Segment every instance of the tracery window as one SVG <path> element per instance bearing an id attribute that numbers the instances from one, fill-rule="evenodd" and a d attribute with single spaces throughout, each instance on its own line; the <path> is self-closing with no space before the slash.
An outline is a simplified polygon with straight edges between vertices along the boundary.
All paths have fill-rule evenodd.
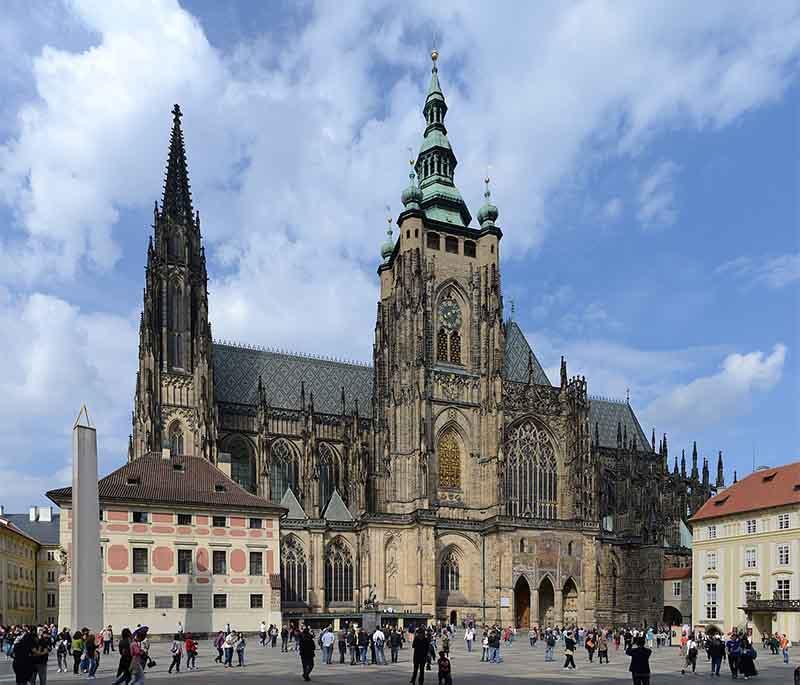
<path id="1" fill-rule="evenodd" d="M 307 598 L 307 566 L 305 554 L 302 545 L 298 539 L 293 536 L 288 536 L 281 544 L 281 599 L 285 602 L 305 602 Z"/>
<path id="2" fill-rule="evenodd" d="M 226 446 L 231 458 L 231 478 L 245 489 L 249 491 L 254 491 L 255 487 L 254 476 L 254 466 L 252 461 L 250 448 L 246 440 L 239 436 L 235 436 Z"/>
<path id="3" fill-rule="evenodd" d="M 461 364 L 461 341 L 459 331 L 452 331 L 450 334 L 450 363 L 455 364 Z"/>
<path id="4" fill-rule="evenodd" d="M 553 445 L 545 431 L 539 428 L 530 420 L 526 420 L 514 428 L 507 441 L 506 448 L 507 459 L 506 472 L 506 482 L 507 512 L 510 516 L 546 519 L 554 519 L 557 515 L 557 465 Z"/>
<path id="5" fill-rule="evenodd" d="M 325 561 L 325 603 L 338 602 L 353 602 L 353 567 L 352 556 L 346 544 L 341 538 L 337 538 L 327 546 Z"/>
<path id="6" fill-rule="evenodd" d="M 279 439 L 271 446 L 270 481 L 270 488 L 271 498 L 273 502 L 279 503 L 288 489 L 292 489 L 295 495 L 299 496 L 299 465 L 295 454 L 287 440 Z"/>
<path id="7" fill-rule="evenodd" d="M 449 429 L 439 439 L 437 451 L 438 458 L 439 478 L 439 487 L 449 489 L 460 489 L 461 462 L 459 442 L 454 430 Z"/>
<path id="8" fill-rule="evenodd" d="M 455 553 L 451 550 L 443 559 L 440 566 L 440 590 L 444 592 L 456 592 L 460 590 L 460 579 L 458 559 Z"/>
<path id="9" fill-rule="evenodd" d="M 340 468 L 338 456 L 330 445 L 322 442 L 319 447 L 319 504 L 321 512 L 326 507 L 335 489 L 339 490 L 341 495 Z"/>
<path id="10" fill-rule="evenodd" d="M 183 308 L 183 294 L 179 285 L 173 282 L 169 284 L 167 291 L 167 302 L 168 348 L 167 350 L 169 365 L 174 368 L 183 368 L 183 356 L 181 331 L 184 323 Z"/>
<path id="11" fill-rule="evenodd" d="M 174 421 L 169 430 L 169 438 L 170 452 L 171 456 L 178 456 L 184 454 L 184 441 L 183 432 L 179 421 Z"/>
<path id="12" fill-rule="evenodd" d="M 444 328 L 440 328 L 437 338 L 437 360 L 439 361 L 448 362 L 448 339 L 446 330 Z"/>

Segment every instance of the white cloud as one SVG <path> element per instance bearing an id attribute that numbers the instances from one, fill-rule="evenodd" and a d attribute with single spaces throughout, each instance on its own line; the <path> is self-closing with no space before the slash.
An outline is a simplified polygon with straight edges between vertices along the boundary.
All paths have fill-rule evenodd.
<path id="1" fill-rule="evenodd" d="M 773 289 L 779 289 L 800 280 L 800 253 L 791 253 L 783 255 L 756 257 L 742 256 L 726 262 L 718 267 L 715 272 L 721 275 L 730 274 L 744 283 L 747 288 L 759 285 L 763 285 Z"/>
<path id="2" fill-rule="evenodd" d="M 674 179 L 679 167 L 674 162 L 667 160 L 656 165 L 640 184 L 638 196 L 638 217 L 644 229 L 654 229 L 668 227 L 675 222 L 677 215 L 675 204 Z"/>

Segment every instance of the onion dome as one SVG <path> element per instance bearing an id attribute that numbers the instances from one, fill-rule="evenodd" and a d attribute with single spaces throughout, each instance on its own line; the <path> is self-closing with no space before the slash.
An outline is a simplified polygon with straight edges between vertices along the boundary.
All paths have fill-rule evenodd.
<path id="1" fill-rule="evenodd" d="M 394 250 L 394 241 L 392 235 L 392 219 L 390 215 L 387 219 L 387 240 L 382 246 L 381 251 L 381 255 L 384 260 L 387 260 L 392 254 Z"/>
<path id="2" fill-rule="evenodd" d="M 485 227 L 494 226 L 499 214 L 498 208 L 493 204 L 491 202 L 491 194 L 489 188 L 489 184 L 490 180 L 488 176 L 485 179 L 485 185 L 486 187 L 484 195 L 485 201 L 484 205 L 479 210 L 477 217 L 481 227 Z"/>
<path id="3" fill-rule="evenodd" d="M 416 176 L 414 170 L 414 166 L 415 160 L 411 159 L 409 162 L 411 166 L 409 177 L 409 186 L 402 191 L 401 199 L 404 206 L 409 209 L 419 209 L 423 198 L 422 191 L 416 181 Z"/>

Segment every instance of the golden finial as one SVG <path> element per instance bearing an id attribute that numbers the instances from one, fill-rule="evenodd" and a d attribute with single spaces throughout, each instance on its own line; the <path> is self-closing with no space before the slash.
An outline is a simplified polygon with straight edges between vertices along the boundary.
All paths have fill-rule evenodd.
<path id="1" fill-rule="evenodd" d="M 431 50 L 431 58 L 434 63 L 438 60 L 439 55 L 439 51 L 435 48 Z"/>

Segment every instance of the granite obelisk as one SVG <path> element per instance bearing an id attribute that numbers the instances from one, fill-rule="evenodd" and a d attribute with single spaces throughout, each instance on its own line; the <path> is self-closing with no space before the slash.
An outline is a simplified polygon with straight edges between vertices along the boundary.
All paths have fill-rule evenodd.
<path id="1" fill-rule="evenodd" d="M 72 498 L 71 600 L 71 628 L 79 630 L 84 626 L 94 630 L 103 627 L 102 604 L 102 582 L 99 552 L 99 503 L 96 429 L 90 425 L 88 413 L 84 404 L 73 427 Z"/>

